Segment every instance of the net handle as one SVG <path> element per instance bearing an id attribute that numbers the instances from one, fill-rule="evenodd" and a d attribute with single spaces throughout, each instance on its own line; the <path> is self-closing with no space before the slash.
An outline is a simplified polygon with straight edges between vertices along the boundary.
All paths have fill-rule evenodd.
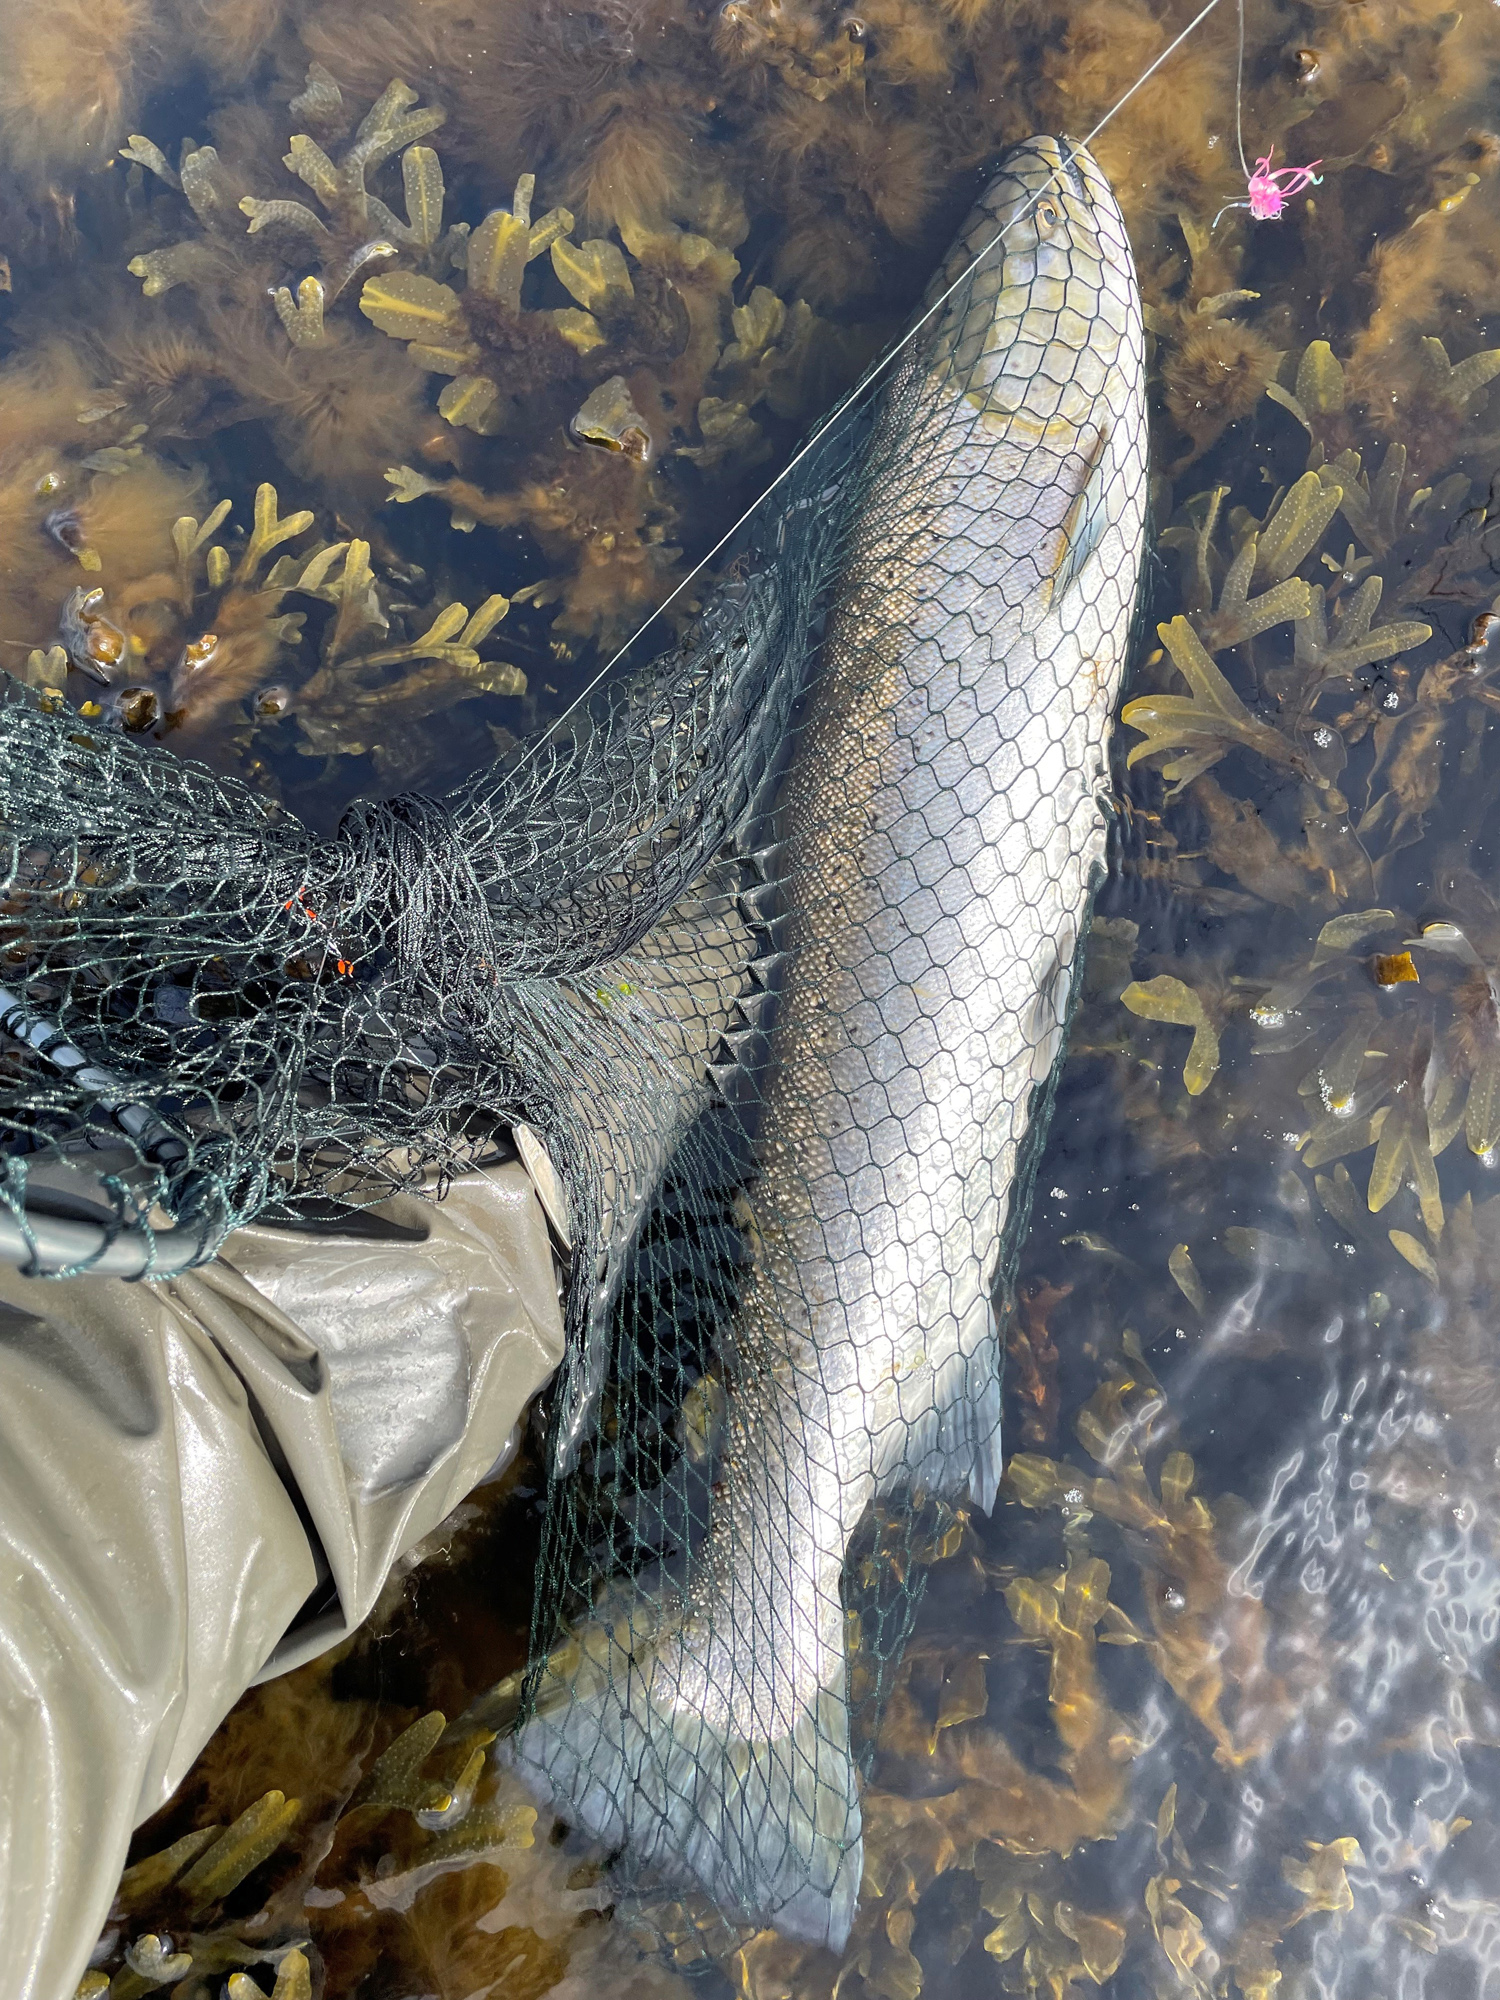
<path id="1" fill-rule="evenodd" d="M 23 1207 L 20 1215 L 0 1209 L 0 1260 L 31 1274 L 51 1274 L 83 1266 L 88 1275 L 125 1277 L 170 1276 L 200 1261 L 215 1231 L 214 1224 L 160 1231 L 138 1224 L 115 1228 L 74 1219 L 39 1214 Z M 51 1021 L 10 990 L 0 986 L 0 1034 L 29 1048 L 69 1079 L 108 1094 L 121 1088 L 118 1077 L 92 1061 Z M 185 1158 L 189 1146 L 147 1106 L 104 1093 L 97 1105 L 152 1160 L 165 1165 Z"/>
<path id="2" fill-rule="evenodd" d="M 0 1210 L 0 1260 L 28 1275 L 53 1275 L 67 1271 L 88 1277 L 151 1278 L 171 1277 L 202 1261 L 205 1249 L 217 1231 L 214 1225 L 158 1231 L 134 1225 L 112 1231 L 105 1226 L 26 1211 L 24 1225 L 15 1214 Z"/>
<path id="3" fill-rule="evenodd" d="M 187 1157 L 190 1148 L 149 1106 L 112 1094 L 124 1090 L 119 1078 L 111 1071 L 92 1062 L 87 1055 L 68 1040 L 62 1029 L 10 990 L 0 986 L 0 1033 L 32 1049 L 73 1082 L 101 1092 L 96 1106 L 139 1147 L 145 1157 L 157 1164 L 173 1164 Z"/>

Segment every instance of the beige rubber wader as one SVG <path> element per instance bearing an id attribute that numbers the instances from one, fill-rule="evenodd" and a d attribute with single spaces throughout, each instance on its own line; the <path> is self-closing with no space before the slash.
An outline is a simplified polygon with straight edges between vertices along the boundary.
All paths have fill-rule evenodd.
<path id="1" fill-rule="evenodd" d="M 170 1281 L 30 1280 L 0 1267 L 0 1945 L 11 2000 L 69 2000 L 111 1904 L 132 1828 L 167 1800 L 240 1692 L 321 1652 L 366 1618 L 391 1566 L 511 1453 L 525 1406 L 561 1358 L 562 1326 L 548 1221 L 528 1172 L 515 1160 L 456 1181 L 440 1205 L 403 1197 L 378 1210 L 373 1238 L 251 1227 L 230 1238 L 218 1262 Z"/>

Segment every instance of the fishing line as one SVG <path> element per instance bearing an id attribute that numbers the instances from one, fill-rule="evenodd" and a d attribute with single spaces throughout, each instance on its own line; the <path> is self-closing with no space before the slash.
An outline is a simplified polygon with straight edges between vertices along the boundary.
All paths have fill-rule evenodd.
<path id="1" fill-rule="evenodd" d="M 1210 236 L 1225 214 L 1234 209 L 1247 209 L 1255 220 L 1274 220 L 1282 215 L 1289 199 L 1307 188 L 1321 185 L 1321 177 L 1314 171 L 1323 161 L 1316 160 L 1301 168 L 1288 166 L 1272 171 L 1274 145 L 1269 148 L 1267 155 L 1257 160 L 1254 172 L 1250 169 L 1243 144 L 1242 118 L 1245 39 L 1245 0 L 1237 0 L 1237 57 L 1235 91 L 1236 142 L 1241 169 L 1246 179 L 1248 198 L 1231 200 L 1221 208 L 1210 226 Z"/>
<path id="2" fill-rule="evenodd" d="M 1037 191 L 1030 206 L 1006 223 L 908 329 L 869 369 L 835 406 L 788 463 L 598 671 L 515 768 L 520 773 L 545 740 L 571 716 L 627 654 L 639 639 L 675 602 L 874 382 L 887 372 L 928 321 L 951 298 L 1014 227 L 1029 216 L 1079 156 L 1219 4 L 1221 0 L 1207 0 L 1196 15 L 1140 75 Z M 1238 0 L 1241 64 L 1243 60 L 1244 0 Z M 1238 128 L 1239 94 L 1237 86 L 1236 109 Z"/>

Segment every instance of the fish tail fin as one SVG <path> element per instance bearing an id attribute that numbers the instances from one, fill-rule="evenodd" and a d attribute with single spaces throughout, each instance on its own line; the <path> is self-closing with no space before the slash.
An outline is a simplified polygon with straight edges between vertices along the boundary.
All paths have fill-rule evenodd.
<path id="1" fill-rule="evenodd" d="M 569 1820 L 618 1853 L 626 1882 L 648 1895 L 663 1887 L 703 1894 L 726 1916 L 773 1927 L 791 1937 L 840 1949 L 852 1925 L 863 1867 L 858 1773 L 851 1747 L 843 1661 L 843 1616 L 837 1572 L 796 1583 L 794 1564 L 765 1562 L 755 1569 L 751 1602 L 726 1598 L 688 1618 L 637 1599 L 635 1619 L 599 1626 L 552 1656 L 523 1724 L 502 1751 L 511 1769 Z"/>
<path id="2" fill-rule="evenodd" d="M 703 1714 L 669 1711 L 624 1690 L 537 1710 L 509 1744 L 506 1757 L 516 1774 L 607 1847 L 623 1852 L 637 1881 L 704 1893 L 724 1914 L 773 1927 L 789 1936 L 840 1950 L 849 1935 L 863 1869 L 858 1787 L 842 1691 L 826 1691 L 781 1738 L 751 1743 L 720 1733 Z"/>

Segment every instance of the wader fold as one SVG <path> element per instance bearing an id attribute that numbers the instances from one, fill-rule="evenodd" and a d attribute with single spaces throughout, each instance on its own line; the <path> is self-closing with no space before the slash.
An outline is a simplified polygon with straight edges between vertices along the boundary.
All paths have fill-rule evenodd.
<path id="1" fill-rule="evenodd" d="M 0 1919 L 9 1991 L 19 2000 L 69 2000 L 107 1914 L 133 1827 L 168 1799 L 228 1709 L 249 1684 L 295 1667 L 335 1643 L 367 1616 L 392 1565 L 513 1451 L 523 1410 L 561 1358 L 562 1326 L 548 1223 L 523 1165 L 515 1161 L 456 1180 L 441 1204 L 403 1196 L 357 1220 L 358 1236 L 255 1227 L 233 1234 L 216 1263 L 159 1284 L 111 1279 L 34 1280 L 0 1267 Z"/>

